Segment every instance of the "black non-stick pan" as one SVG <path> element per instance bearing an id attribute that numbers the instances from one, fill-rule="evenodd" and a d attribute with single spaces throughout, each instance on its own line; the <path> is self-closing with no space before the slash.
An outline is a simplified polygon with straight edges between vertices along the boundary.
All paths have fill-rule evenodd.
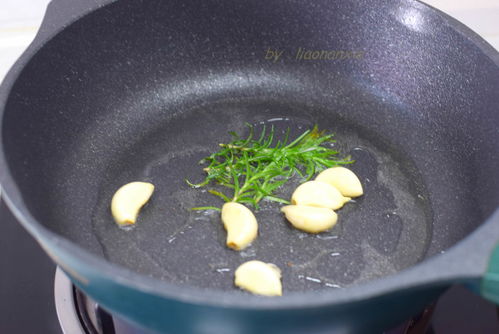
<path id="1" fill-rule="evenodd" d="M 7 202 L 20 221 L 81 289 L 111 310 L 139 324 L 165 333 L 285 333 L 376 332 L 421 309 L 452 283 L 463 282 L 490 298 L 497 299 L 494 246 L 499 237 L 498 215 L 493 215 L 499 202 L 499 58 L 497 52 L 460 23 L 416 1 L 134 1 L 51 2 L 41 33 L 5 79 L 0 95 L 2 155 L 1 160 L 2 186 Z M 218 149 L 218 143 L 230 140 L 229 130 L 245 134 L 247 122 L 258 131 L 273 125 L 279 137 L 289 128 L 293 137 L 316 125 L 335 134 L 337 150 L 357 161 L 349 167 L 356 172 L 364 185 L 365 195 L 339 211 L 339 223 L 330 231 L 313 236 L 291 228 L 275 203 L 265 202 L 257 213 L 259 236 L 251 246 L 240 253 L 224 247 L 225 233 L 218 212 L 189 210 L 198 205 L 223 205 L 216 197 L 187 185 L 185 179 L 200 181 L 205 174 L 197 161 Z M 273 263 L 282 268 L 283 298 L 256 297 L 233 287 L 234 269 L 251 258 Z M 130 181 L 151 181 L 157 189 L 132 230 L 126 231 L 114 224 L 109 207 L 114 191 Z M 299 179 L 278 190 L 282 196 L 289 197 Z"/>

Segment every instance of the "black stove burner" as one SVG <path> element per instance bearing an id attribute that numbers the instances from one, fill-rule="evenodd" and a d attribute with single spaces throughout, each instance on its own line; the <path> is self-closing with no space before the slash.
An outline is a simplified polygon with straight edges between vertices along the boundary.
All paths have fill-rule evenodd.
<path id="1" fill-rule="evenodd" d="M 435 304 L 432 304 L 420 313 L 398 327 L 394 329 L 385 332 L 385 334 L 428 334 L 433 333 L 431 326 L 431 322 L 433 313 L 435 308 Z"/>
<path id="2" fill-rule="evenodd" d="M 0 267 L 2 271 L 0 278 L 0 333 L 37 333 L 62 334 L 61 326 L 57 317 L 54 302 L 54 276 L 55 266 L 36 243 L 13 217 L 2 201 L 0 207 Z M 411 334 L 421 333 L 430 334 L 438 334 L 499 333 L 499 323 L 496 307 L 462 287 L 457 286 L 452 288 L 439 299 L 434 308 L 430 307 L 421 314 L 397 328 L 385 333 L 390 334 L 406 333 Z M 79 309 L 92 309 L 84 315 L 80 312 L 72 311 L 78 326 L 83 329 L 82 333 L 117 334 L 132 333 L 137 334 L 142 332 L 136 329 L 131 329 L 119 319 L 115 319 L 97 305 L 92 306 L 87 297 L 69 285 L 69 292 Z M 76 330 L 64 334 L 79 334 Z"/>
<path id="3" fill-rule="evenodd" d="M 84 330 L 85 334 L 99 334 L 103 333 L 110 334 L 114 334 L 116 333 L 114 324 L 112 316 L 96 303 L 92 304 L 95 306 L 91 309 L 88 309 L 87 301 L 87 297 L 81 291 L 74 287 L 73 288 L 73 297 L 75 301 L 76 312 Z"/>

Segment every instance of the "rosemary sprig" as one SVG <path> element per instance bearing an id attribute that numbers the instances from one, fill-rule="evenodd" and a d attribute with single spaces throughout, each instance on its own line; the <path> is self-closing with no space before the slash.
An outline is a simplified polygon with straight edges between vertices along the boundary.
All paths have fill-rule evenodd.
<path id="1" fill-rule="evenodd" d="M 214 183 L 228 188 L 230 195 L 213 189 L 207 191 L 227 202 L 232 201 L 252 205 L 255 209 L 259 208 L 258 204 L 263 198 L 280 203 L 289 204 L 288 201 L 274 195 L 277 189 L 286 183 L 295 173 L 308 181 L 317 172 L 337 165 L 348 164 L 353 162 L 349 157 L 342 159 L 337 158 L 338 152 L 323 145 L 335 142 L 332 134 L 326 134 L 315 126 L 312 130 L 308 130 L 289 143 L 289 127 L 282 140 L 276 140 L 273 126 L 267 134 L 265 126 L 256 140 L 253 126 L 246 124 L 249 128 L 249 136 L 243 139 L 235 132 L 230 132 L 233 139 L 230 143 L 218 145 L 222 148 L 199 162 L 208 166 L 203 169 L 207 174 L 206 178 L 200 183 L 194 184 L 187 180 L 186 181 L 191 187 L 196 188 L 204 187 Z M 216 209 L 215 206 L 192 208 L 196 210 Z"/>

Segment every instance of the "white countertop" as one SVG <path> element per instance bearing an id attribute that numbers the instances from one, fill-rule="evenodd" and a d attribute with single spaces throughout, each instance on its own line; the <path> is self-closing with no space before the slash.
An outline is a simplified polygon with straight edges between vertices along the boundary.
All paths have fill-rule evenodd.
<path id="1" fill-rule="evenodd" d="M 0 0 L 0 82 L 11 66 L 32 40 L 41 22 L 47 4 L 50 0 Z M 499 50 L 499 0 L 426 0 L 425 2 L 443 11 L 464 23 L 484 38 L 494 47 Z"/>

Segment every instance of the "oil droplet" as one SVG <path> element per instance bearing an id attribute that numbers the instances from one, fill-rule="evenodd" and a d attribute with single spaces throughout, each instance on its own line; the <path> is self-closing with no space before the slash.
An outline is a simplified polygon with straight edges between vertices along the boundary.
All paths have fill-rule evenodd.
<path id="1" fill-rule="evenodd" d="M 312 277 L 306 276 L 305 278 L 306 280 L 311 281 L 317 283 L 322 283 L 322 281 L 320 279 Z"/>
<path id="2" fill-rule="evenodd" d="M 316 237 L 322 240 L 328 240 L 337 239 L 338 237 L 338 235 L 329 235 L 317 234 Z"/>
<path id="3" fill-rule="evenodd" d="M 299 239 L 303 239 L 309 236 L 307 233 L 299 232 L 298 233 L 298 237 Z"/>
<path id="4" fill-rule="evenodd" d="M 124 231 L 130 231 L 134 229 L 135 228 L 135 224 L 131 224 L 127 225 L 118 225 L 119 228 Z"/>
<path id="5" fill-rule="evenodd" d="M 253 248 L 249 248 L 243 251 L 239 252 L 240 256 L 244 258 L 252 257 L 256 256 L 256 250 Z"/>
<path id="6" fill-rule="evenodd" d="M 289 121 L 290 119 L 286 117 L 280 118 L 282 117 L 278 117 L 276 118 L 272 118 L 267 120 L 267 122 L 271 122 L 284 121 Z M 264 124 L 264 122 L 261 122 L 261 124 Z"/>

